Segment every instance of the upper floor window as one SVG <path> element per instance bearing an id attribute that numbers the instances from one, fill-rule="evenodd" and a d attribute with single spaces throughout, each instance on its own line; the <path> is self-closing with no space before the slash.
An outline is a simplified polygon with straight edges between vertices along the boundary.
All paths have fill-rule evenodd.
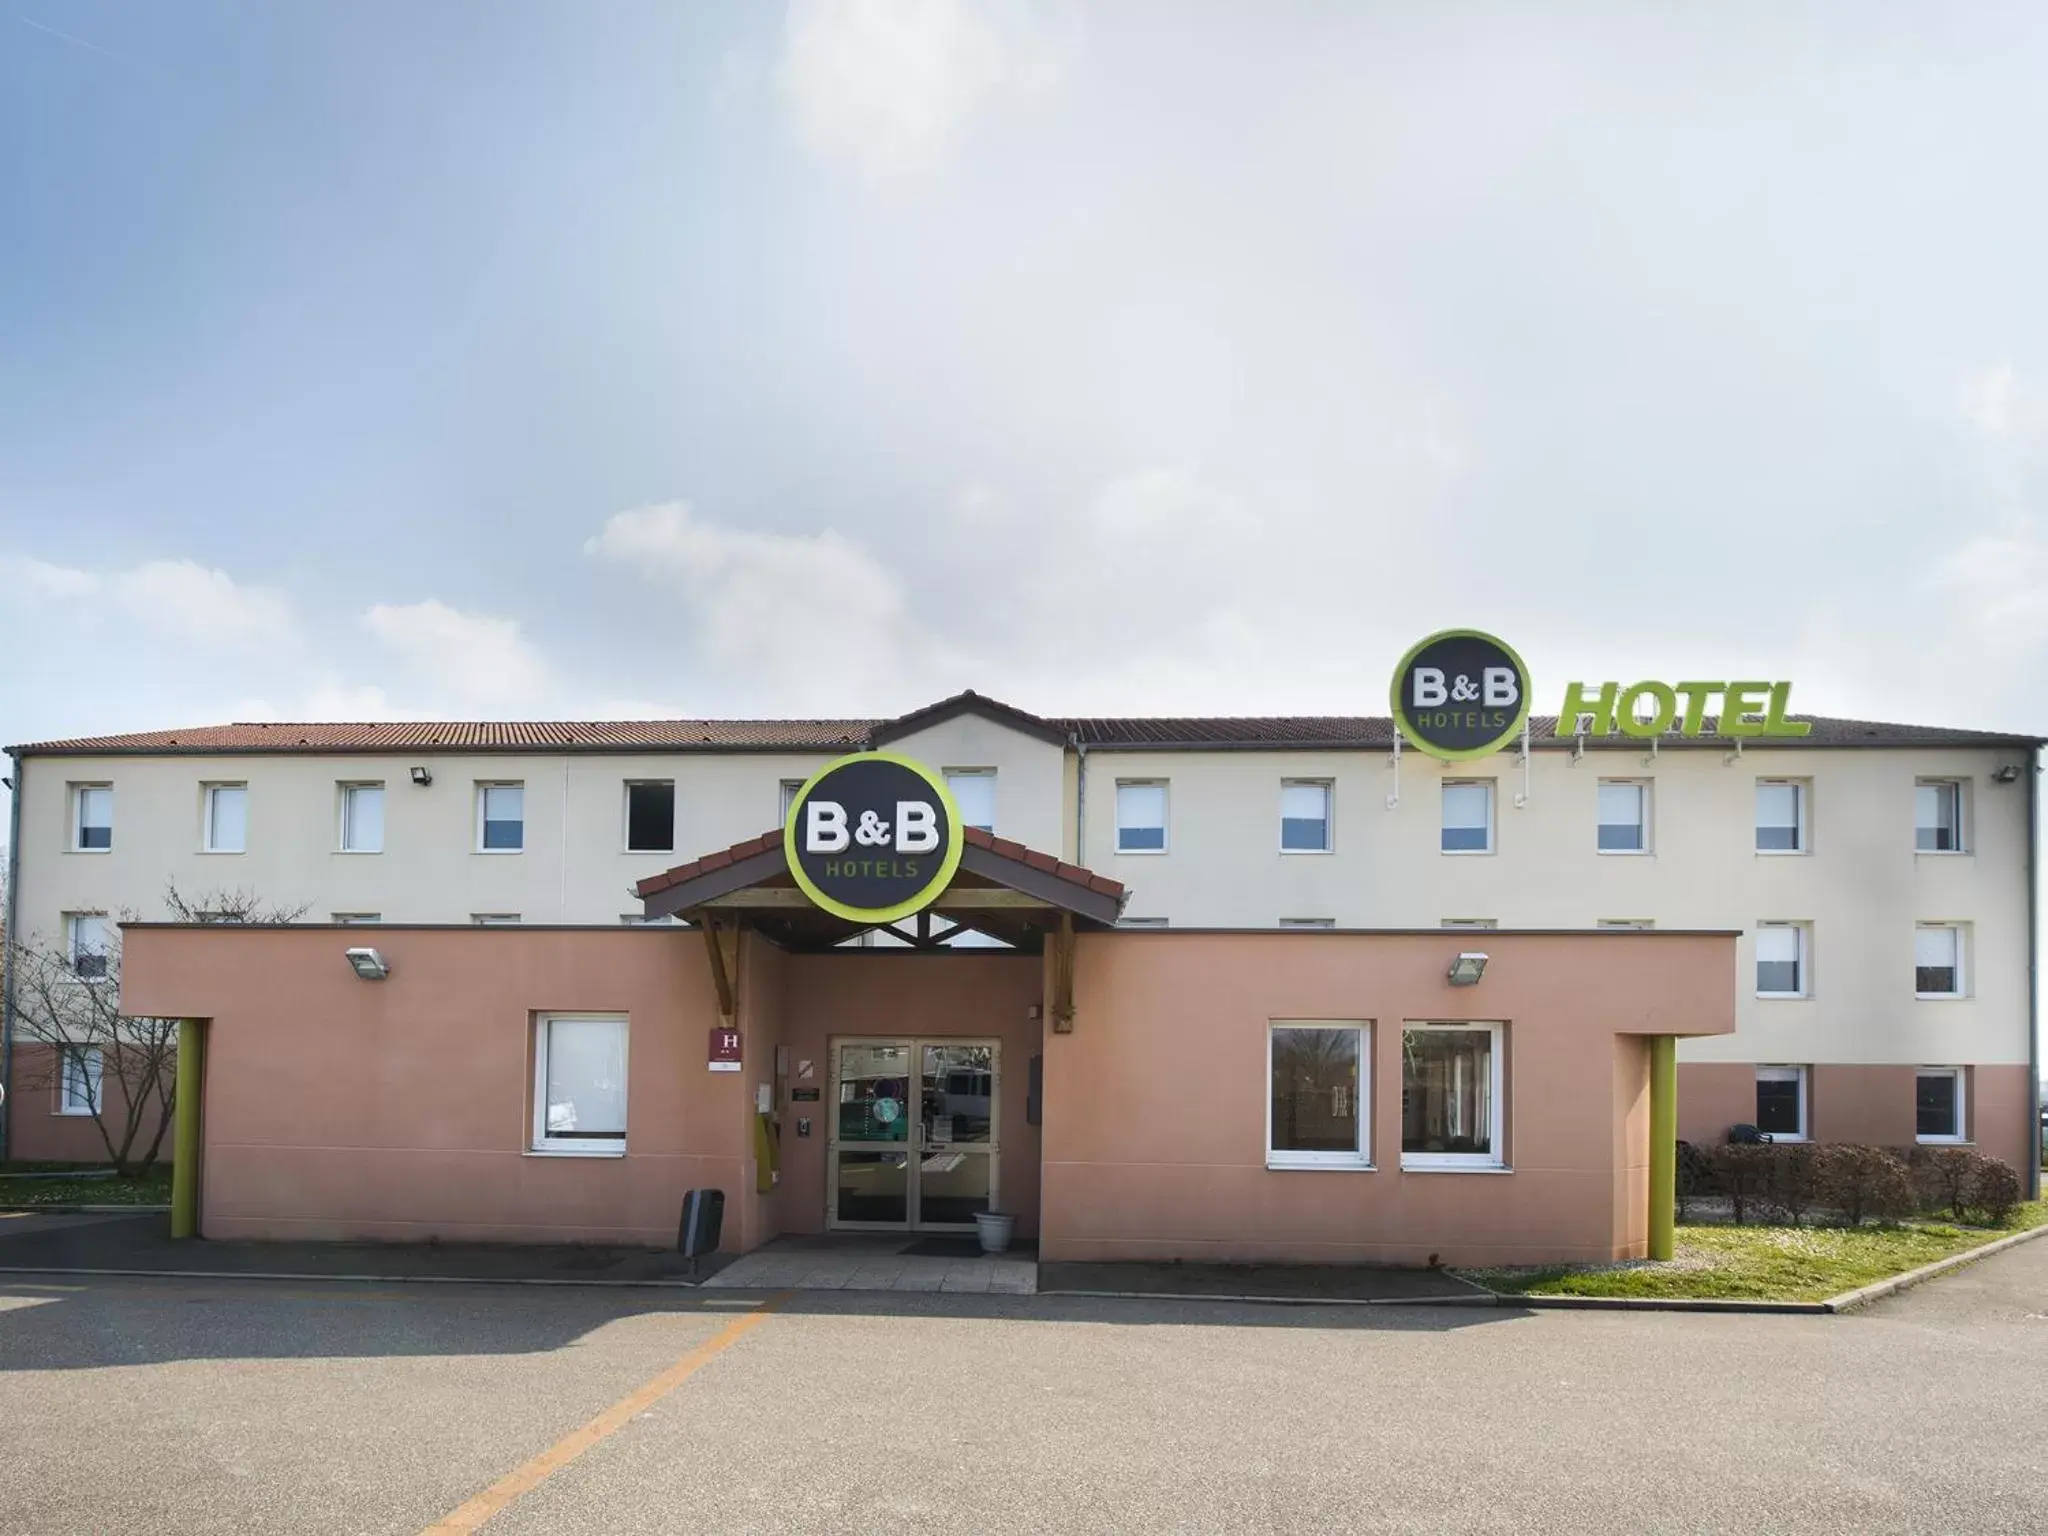
<path id="1" fill-rule="evenodd" d="M 946 785 L 959 809 L 963 826 L 976 828 L 992 834 L 995 822 L 996 770 L 992 768 L 949 768 L 943 771 Z"/>
<path id="2" fill-rule="evenodd" d="M 72 972 L 80 979 L 92 981 L 107 977 L 113 929 L 104 913 L 67 913 L 65 920 L 67 953 Z"/>
<path id="3" fill-rule="evenodd" d="M 1162 929 L 1169 926 L 1169 919 L 1165 917 L 1121 917 L 1116 922 L 1117 928 L 1137 928 Z"/>
<path id="4" fill-rule="evenodd" d="M 1916 1140 L 1923 1142 L 1961 1142 L 1966 1140 L 1964 1071 L 1960 1068 L 1921 1067 L 1916 1074 Z"/>
<path id="5" fill-rule="evenodd" d="M 1962 926 L 1953 924 L 1920 924 L 1915 931 L 1915 995 L 1922 998 L 1950 998 L 1965 994 L 1964 958 L 1965 947 Z"/>
<path id="6" fill-rule="evenodd" d="M 1283 929 L 1334 929 L 1336 919 L 1329 917 L 1283 917 L 1278 920 L 1278 926 Z"/>
<path id="7" fill-rule="evenodd" d="M 1756 971 L 1756 994 L 1760 997 L 1801 998 L 1807 996 L 1809 983 L 1809 928 L 1803 923 L 1767 922 L 1758 924 L 1755 941 Z"/>
<path id="8" fill-rule="evenodd" d="M 1162 780 L 1129 780 L 1118 782 L 1116 788 L 1116 852 L 1165 852 L 1167 845 L 1168 783 Z"/>
<path id="9" fill-rule="evenodd" d="M 1654 920 L 1645 918 L 1598 919 L 1595 926 L 1600 929 L 1637 931 L 1654 929 Z"/>
<path id="10" fill-rule="evenodd" d="M 472 924 L 479 926 L 506 926 L 517 925 L 522 921 L 519 913 L 471 913 Z"/>
<path id="11" fill-rule="evenodd" d="M 335 912 L 331 914 L 333 923 L 346 926 L 375 924 L 381 922 L 381 916 L 378 912 Z"/>
<path id="12" fill-rule="evenodd" d="M 1955 780 L 1921 780 L 1915 786 L 1916 823 L 1915 828 L 1915 848 L 1921 852 L 1964 852 L 1964 794 L 1962 782 Z"/>
<path id="13" fill-rule="evenodd" d="M 1483 917 L 1454 917 L 1441 919 L 1440 927 L 1445 929 L 1492 930 L 1498 928 L 1498 919 Z"/>
<path id="14" fill-rule="evenodd" d="M 1598 814 L 1597 847 L 1603 853 L 1648 852 L 1649 784 L 1641 781 L 1601 781 L 1597 791 Z"/>
<path id="15" fill-rule="evenodd" d="M 339 846 L 341 851 L 353 853 L 377 853 L 382 851 L 384 835 L 384 786 L 380 783 L 346 783 L 339 785 Z"/>
<path id="16" fill-rule="evenodd" d="M 1808 1069 L 1802 1066 L 1759 1066 L 1755 1072 L 1756 1127 L 1778 1141 L 1804 1141 L 1808 1139 Z"/>
<path id="17" fill-rule="evenodd" d="M 1756 787 L 1756 812 L 1755 845 L 1757 851 L 1773 853 L 1802 853 L 1808 850 L 1809 786 L 1802 780 L 1759 780 Z"/>
<path id="18" fill-rule="evenodd" d="M 100 1048 L 71 1045 L 61 1047 L 61 1074 L 58 1113 L 66 1115 L 91 1115 L 97 1112 L 102 1102 L 103 1058 Z"/>
<path id="19" fill-rule="evenodd" d="M 243 853 L 246 849 L 247 819 L 247 785 L 222 783 L 203 786 L 203 850 L 214 853 Z"/>
<path id="20" fill-rule="evenodd" d="M 477 787 L 477 849 L 486 852 L 514 852 L 522 850 L 524 837 L 523 784 L 516 782 L 479 783 Z"/>
<path id="21" fill-rule="evenodd" d="M 1269 1030 L 1269 1111 L 1267 1160 L 1270 1167 L 1362 1167 L 1370 1164 L 1368 1026 L 1361 1023 L 1274 1023 Z"/>
<path id="22" fill-rule="evenodd" d="M 1281 849 L 1285 852 L 1330 852 L 1332 847 L 1331 823 L 1332 784 L 1328 781 L 1304 780 L 1283 780 L 1281 790 Z"/>
<path id="23" fill-rule="evenodd" d="M 112 849 L 113 787 L 106 784 L 78 784 L 71 787 L 72 812 L 71 847 L 74 851 L 107 851 Z"/>
<path id="24" fill-rule="evenodd" d="M 1489 853 L 1493 850 L 1494 788 L 1492 781 L 1445 781 L 1442 787 L 1441 851 L 1448 853 Z"/>
<path id="25" fill-rule="evenodd" d="M 805 781 L 801 779 L 782 779 L 780 783 L 779 811 L 777 821 L 778 826 L 786 825 L 788 818 Z"/>
<path id="26" fill-rule="evenodd" d="M 625 786 L 626 849 L 633 852 L 648 851 L 670 852 L 674 847 L 675 815 L 675 786 L 672 780 L 655 781 L 628 781 Z"/>

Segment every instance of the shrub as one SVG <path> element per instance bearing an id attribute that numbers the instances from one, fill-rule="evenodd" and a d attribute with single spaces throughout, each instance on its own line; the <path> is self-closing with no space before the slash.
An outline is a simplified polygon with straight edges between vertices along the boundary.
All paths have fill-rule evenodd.
<path id="1" fill-rule="evenodd" d="M 1788 1144 L 1769 1148 L 1770 1175 L 1766 1196 L 1770 1205 L 1793 1224 L 1802 1223 L 1822 1199 L 1821 1170 L 1815 1147 L 1803 1144 Z"/>
<path id="2" fill-rule="evenodd" d="M 1767 1201 L 1772 1175 L 1774 1149 L 1768 1144 L 1750 1144 L 1736 1143 L 1715 1148 L 1713 1156 L 1714 1182 L 1719 1192 L 1730 1200 L 1732 1220 L 1738 1224 L 1744 1223 L 1751 1208 Z"/>
<path id="3" fill-rule="evenodd" d="M 1978 1173 L 1977 1164 L 1986 1160 L 1962 1147 L 1916 1148 L 1909 1160 L 1924 1210 L 1944 1212 L 1955 1220 L 1963 1220 L 1968 1213 L 1971 1192 Z"/>
<path id="4" fill-rule="evenodd" d="M 2022 1200 L 2022 1190 L 2018 1174 L 2003 1161 L 1988 1156 L 1969 1154 L 1974 1167 L 1969 1189 L 1968 1206 L 1986 1226 L 2004 1226 Z"/>
<path id="5" fill-rule="evenodd" d="M 1710 1152 L 1680 1139 L 1676 1144 L 1675 1205 L 1677 1220 L 1688 1220 L 1690 1201 L 1713 1193 L 1713 1168 Z"/>
<path id="6" fill-rule="evenodd" d="M 1867 1217 L 1892 1218 L 1910 1214 L 1916 1209 L 1916 1191 L 1905 1161 L 1880 1148 L 1849 1144 L 1836 1144 L 1821 1147 L 1814 1152 L 1821 1196 L 1827 1204 L 1838 1210 L 1850 1225 L 1860 1225 Z"/>

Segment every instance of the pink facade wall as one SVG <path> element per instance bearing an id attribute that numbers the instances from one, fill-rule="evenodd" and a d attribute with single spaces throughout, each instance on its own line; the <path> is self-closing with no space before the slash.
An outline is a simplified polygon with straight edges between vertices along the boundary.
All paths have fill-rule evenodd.
<path id="1" fill-rule="evenodd" d="M 14 1049 L 12 1093 L 8 1105 L 8 1155 L 10 1160 L 109 1163 L 107 1144 L 92 1116 L 61 1114 L 57 1054 L 53 1047 L 17 1039 Z M 124 1124 L 127 1100 L 117 1071 L 105 1070 L 102 1079 L 102 1117 L 118 1142 Z M 153 1102 L 131 1146 L 130 1157 L 139 1161 L 156 1135 L 157 1117 Z M 159 1148 L 159 1162 L 169 1163 L 173 1138 L 165 1133 Z"/>
<path id="2" fill-rule="evenodd" d="M 1047 1036 L 1041 1257 L 1045 1260 L 1186 1259 L 1479 1265 L 1639 1256 L 1646 1239 L 1648 1069 L 1643 1035 L 1724 1033 L 1734 1028 L 1733 968 L 1725 935 L 1634 935 L 1619 945 L 1603 935 L 1484 935 L 1491 962 L 1479 987 L 1451 988 L 1445 971 L 1471 934 L 1163 933 L 1088 935 L 1077 941 L 1074 1032 Z M 1497 1021 L 1507 1024 L 1506 1141 L 1511 1172 L 1403 1172 L 1400 1167 L 1401 1027 L 1405 1021 Z M 1273 1019 L 1371 1021 L 1373 1170 L 1271 1169 L 1266 1163 L 1267 1030 Z"/>

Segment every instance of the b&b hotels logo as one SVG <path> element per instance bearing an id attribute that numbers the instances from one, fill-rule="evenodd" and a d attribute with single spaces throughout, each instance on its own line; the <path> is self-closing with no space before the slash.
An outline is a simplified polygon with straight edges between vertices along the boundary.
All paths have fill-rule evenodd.
<path id="1" fill-rule="evenodd" d="M 855 922 L 888 923 L 924 909 L 945 890 L 957 869 L 962 849 L 962 820 L 942 779 L 923 764 L 885 752 L 864 752 L 836 759 L 814 774 L 795 795 L 785 826 L 785 855 L 794 880 L 819 907 Z"/>

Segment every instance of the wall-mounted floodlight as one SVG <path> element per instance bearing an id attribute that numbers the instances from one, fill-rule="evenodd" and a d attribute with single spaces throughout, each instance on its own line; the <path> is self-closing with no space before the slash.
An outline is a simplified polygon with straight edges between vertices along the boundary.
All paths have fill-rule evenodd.
<path id="1" fill-rule="evenodd" d="M 430 785 L 432 781 L 432 775 L 430 769 L 424 765 L 416 765 L 411 767 L 410 772 L 411 781 L 418 786 L 424 787 Z"/>
<path id="2" fill-rule="evenodd" d="M 387 978 L 390 973 L 390 966 L 375 948 L 363 947 L 346 949 L 346 958 L 357 976 L 365 981 L 379 981 Z"/>
<path id="3" fill-rule="evenodd" d="M 1476 952 L 1462 952 L 1454 959 L 1449 968 L 1448 979 L 1452 986 L 1470 986 L 1478 984 L 1484 972 L 1489 958 L 1487 954 Z"/>
<path id="4" fill-rule="evenodd" d="M 2021 770 L 2015 765 L 2008 764 L 2002 766 L 1995 770 L 1992 776 L 1995 782 L 2002 784 L 2010 784 L 2016 782 L 2020 776 Z"/>

